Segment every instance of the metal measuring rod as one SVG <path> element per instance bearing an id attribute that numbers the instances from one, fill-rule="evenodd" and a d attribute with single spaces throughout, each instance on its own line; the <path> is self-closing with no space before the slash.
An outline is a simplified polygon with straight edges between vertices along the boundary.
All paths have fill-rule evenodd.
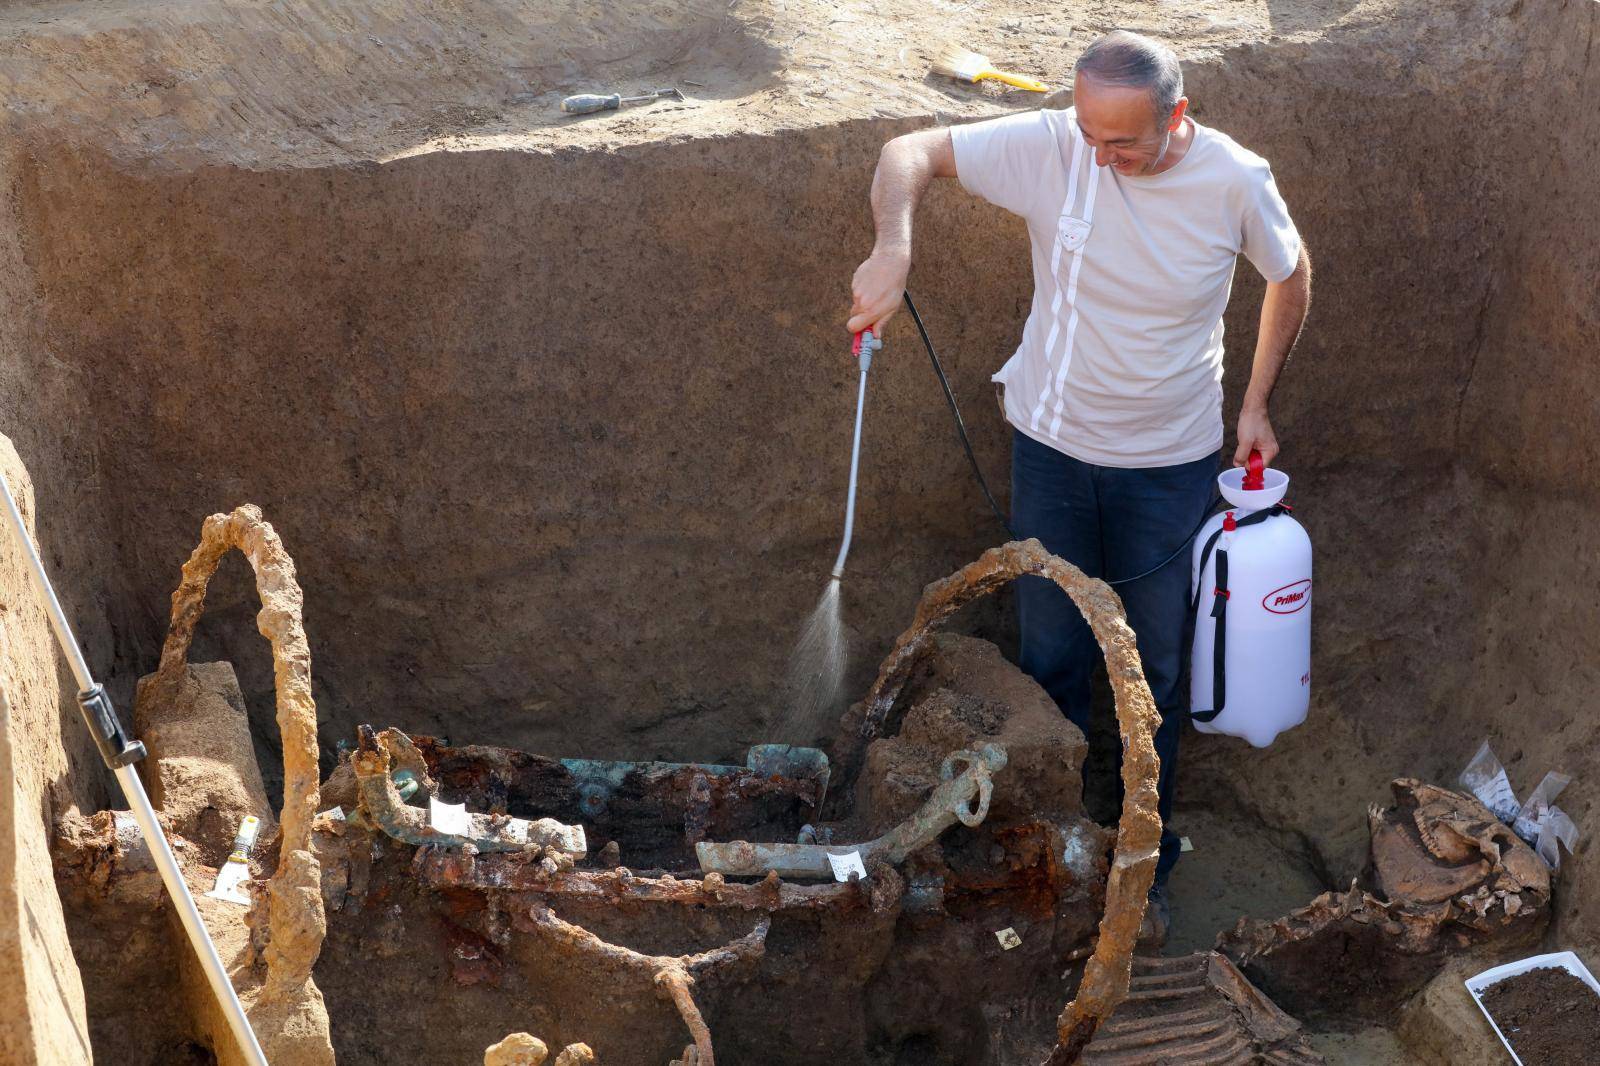
<path id="1" fill-rule="evenodd" d="M 6 479 L 0 475 L 0 492 L 4 498 L 9 528 L 27 563 L 28 572 L 46 607 L 53 629 L 80 689 L 76 697 L 84 720 L 108 768 L 113 770 L 201 965 L 244 1057 L 251 1066 L 267 1066 L 266 1059 L 205 926 L 134 765 L 147 754 L 143 744 L 126 733 L 107 693 L 94 679 L 36 551 Z"/>
<path id="2" fill-rule="evenodd" d="M 834 581 L 842 579 L 852 540 L 865 401 L 868 376 L 874 352 L 882 348 L 882 341 L 875 336 L 870 328 L 856 334 L 853 342 L 852 353 L 857 359 L 860 374 L 852 446 L 843 538 L 831 575 Z"/>

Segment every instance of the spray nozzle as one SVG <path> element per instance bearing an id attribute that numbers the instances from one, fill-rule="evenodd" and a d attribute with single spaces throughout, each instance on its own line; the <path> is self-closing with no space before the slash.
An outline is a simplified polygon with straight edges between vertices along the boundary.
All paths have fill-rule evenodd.
<path id="1" fill-rule="evenodd" d="M 871 329 L 865 329 L 855 334 L 852 346 L 852 354 L 857 358 L 861 372 L 866 373 L 870 368 L 873 352 L 882 348 L 882 340 L 876 336 Z"/>

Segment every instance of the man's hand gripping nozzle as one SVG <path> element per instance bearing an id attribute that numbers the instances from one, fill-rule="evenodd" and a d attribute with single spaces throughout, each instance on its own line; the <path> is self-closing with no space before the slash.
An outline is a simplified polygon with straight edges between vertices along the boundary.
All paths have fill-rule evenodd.
<path id="1" fill-rule="evenodd" d="M 882 347 L 882 341 L 868 329 L 855 334 L 852 351 L 858 362 L 860 373 L 851 457 L 844 531 L 841 546 L 832 571 L 832 578 L 836 581 L 842 580 L 845 562 L 849 552 L 853 531 L 864 408 L 868 375 L 874 351 Z"/>

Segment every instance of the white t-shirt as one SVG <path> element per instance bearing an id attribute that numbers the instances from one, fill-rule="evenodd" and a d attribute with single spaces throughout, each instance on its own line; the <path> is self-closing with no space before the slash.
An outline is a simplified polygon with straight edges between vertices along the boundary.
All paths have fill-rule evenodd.
<path id="1" fill-rule="evenodd" d="M 1194 140 L 1177 164 L 1156 176 L 1127 177 L 1097 165 L 1070 109 L 1028 112 L 950 129 L 958 175 L 965 189 L 1026 219 L 1032 242 L 1034 297 L 1019 349 L 993 378 L 1005 386 L 1006 417 L 1018 430 L 1077 459 L 1098 465 L 1136 468 L 1174 465 L 1204 458 L 1222 447 L 1223 322 L 1237 255 L 1242 252 L 1269 282 L 1284 281 L 1297 266 L 1301 242 L 1266 162 L 1221 133 L 1193 123 Z"/>

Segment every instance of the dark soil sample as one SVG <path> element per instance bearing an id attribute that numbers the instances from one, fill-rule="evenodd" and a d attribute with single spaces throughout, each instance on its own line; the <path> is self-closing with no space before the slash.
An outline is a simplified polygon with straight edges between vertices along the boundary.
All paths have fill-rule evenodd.
<path id="1" fill-rule="evenodd" d="M 1561 968 L 1544 967 L 1501 980 L 1485 990 L 1480 998 L 1525 1066 L 1583 1066 L 1594 1061 L 1595 1048 L 1600 1047 L 1600 998 L 1586 982 Z"/>

